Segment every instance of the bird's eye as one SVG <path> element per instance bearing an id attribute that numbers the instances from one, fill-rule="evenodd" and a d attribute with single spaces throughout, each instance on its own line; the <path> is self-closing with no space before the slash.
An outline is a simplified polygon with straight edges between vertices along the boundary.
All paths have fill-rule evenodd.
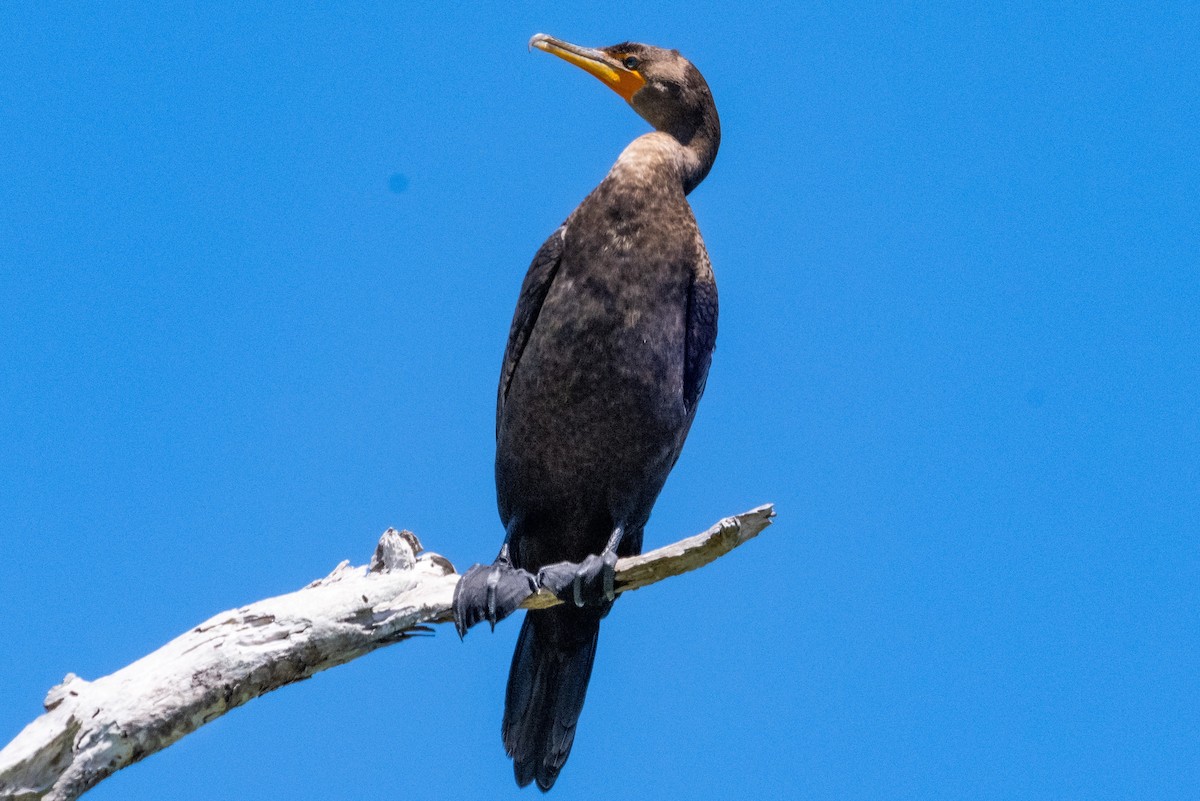
<path id="1" fill-rule="evenodd" d="M 640 60 L 636 57 L 631 55 L 625 57 L 622 62 L 623 66 L 627 69 L 634 70 L 640 65 Z"/>

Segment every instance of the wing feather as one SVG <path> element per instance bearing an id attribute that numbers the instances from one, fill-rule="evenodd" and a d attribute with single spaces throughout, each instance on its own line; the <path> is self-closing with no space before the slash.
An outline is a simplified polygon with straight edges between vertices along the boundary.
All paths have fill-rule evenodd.
<path id="1" fill-rule="evenodd" d="M 689 289 L 685 341 L 684 384 L 684 397 L 685 407 L 689 415 L 693 413 L 704 391 L 717 336 L 718 304 L 717 290 L 713 272 L 704 245 L 699 243 L 699 262 Z"/>
<path id="2" fill-rule="evenodd" d="M 524 279 L 511 325 L 498 388 L 496 422 L 498 432 L 505 402 L 512 379 L 529 339 L 560 264 L 566 225 L 555 230 L 539 249 L 535 255 Z"/>

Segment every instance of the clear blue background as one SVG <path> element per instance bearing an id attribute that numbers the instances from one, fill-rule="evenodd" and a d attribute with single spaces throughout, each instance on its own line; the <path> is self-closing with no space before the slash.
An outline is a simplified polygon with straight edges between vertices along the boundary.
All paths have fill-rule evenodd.
<path id="1" fill-rule="evenodd" d="M 776 501 L 780 519 L 761 539 L 705 570 L 627 597 L 608 620 L 575 750 L 554 797 L 884 799 L 1192 799 L 1200 797 L 1200 538 L 1198 91 L 1200 14 L 1195 4 L 661 4 L 475 4 L 12 3 L 0 12 L 0 743 L 38 714 L 43 693 L 69 670 L 91 679 L 115 670 L 218 611 L 305 585 L 344 558 L 363 563 L 385 526 L 408 527 L 461 568 L 493 557 L 501 539 L 492 488 L 494 386 L 517 288 L 533 252 L 646 125 L 591 77 L 524 44 L 538 30 L 596 46 L 630 38 L 679 48 L 704 70 L 721 110 L 725 142 L 712 175 L 691 197 L 718 274 L 723 309 L 718 349 L 700 416 L 646 534 L 658 546 L 764 501 Z M 498 733 L 505 675 L 517 625 L 458 639 L 448 627 L 260 699 L 102 784 L 90 799 L 534 798 L 516 791 Z"/>

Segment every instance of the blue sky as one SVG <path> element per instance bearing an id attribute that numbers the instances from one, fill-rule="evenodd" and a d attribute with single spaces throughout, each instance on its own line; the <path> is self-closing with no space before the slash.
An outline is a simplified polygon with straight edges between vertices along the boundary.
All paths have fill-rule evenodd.
<path id="1" fill-rule="evenodd" d="M 218 611 L 300 587 L 346 558 L 363 563 L 385 526 L 407 527 L 461 568 L 493 557 L 501 539 L 492 485 L 494 387 L 516 291 L 533 252 L 646 125 L 591 77 L 524 45 L 539 30 L 594 46 L 632 39 L 679 48 L 705 72 L 721 111 L 724 139 L 716 167 L 691 198 L 716 270 L 723 304 L 717 353 L 697 422 L 645 536 L 659 546 L 766 500 L 778 504 L 779 522 L 756 542 L 705 570 L 624 598 L 607 622 L 577 743 L 556 798 L 1041 799 L 1195 798 L 1199 792 L 1200 389 L 1198 13 L 1194 4 L 768 4 L 751 12 L 732 4 L 348 5 L 13 3 L 0 10 L 0 497 L 0 742 L 37 715 L 44 692 L 69 670 L 90 679 L 115 670 Z M 258 700 L 100 785 L 90 799 L 532 798 L 516 790 L 497 732 L 515 622 L 458 639 L 448 627 Z"/>

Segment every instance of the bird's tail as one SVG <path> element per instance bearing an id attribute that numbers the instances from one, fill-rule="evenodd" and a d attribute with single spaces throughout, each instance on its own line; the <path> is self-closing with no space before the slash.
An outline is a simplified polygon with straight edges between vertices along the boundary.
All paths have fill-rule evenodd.
<path id="1" fill-rule="evenodd" d="M 502 734 L 507 753 L 513 758 L 516 781 L 522 788 L 535 779 L 539 788 L 545 792 L 552 787 L 570 752 L 592 669 L 598 638 L 600 619 L 607 609 L 560 607 L 527 613 L 517 642 L 507 687 Z"/>

